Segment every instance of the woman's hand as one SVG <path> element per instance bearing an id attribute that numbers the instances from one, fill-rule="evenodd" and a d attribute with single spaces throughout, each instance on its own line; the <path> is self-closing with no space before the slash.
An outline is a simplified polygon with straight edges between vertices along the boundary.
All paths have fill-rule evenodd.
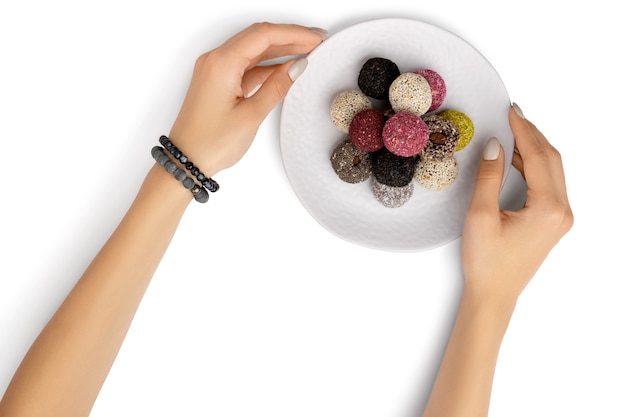
<path id="1" fill-rule="evenodd" d="M 236 163 L 249 148 L 261 123 L 269 113 L 284 97 L 294 81 L 306 67 L 306 59 L 271 65 L 259 65 L 262 61 L 293 55 L 307 54 L 324 39 L 326 31 L 316 28 L 308 28 L 296 25 L 261 23 L 256 23 L 235 35 L 215 49 L 202 55 L 197 59 L 188 91 L 179 114 L 169 135 L 172 142 L 198 166 L 205 175 L 209 176 Z"/>
<path id="2" fill-rule="evenodd" d="M 501 187 L 504 164 L 503 152 L 497 139 L 492 138 L 487 143 L 478 169 L 474 193 L 469 205 L 462 241 L 462 267 L 464 272 L 465 284 L 455 323 L 423 417 L 487 416 L 488 412 L 494 373 L 499 350 L 518 297 L 552 248 L 572 226 L 573 216 L 567 199 L 564 175 L 560 155 L 533 124 L 526 120 L 518 106 L 514 105 L 509 112 L 509 120 L 519 152 L 514 155 L 513 164 L 525 178 L 528 188 L 528 196 L 524 207 L 518 211 L 500 211 L 498 198 Z"/>
<path id="3" fill-rule="evenodd" d="M 566 234 L 573 224 L 573 216 L 567 197 L 565 180 L 560 154 L 534 125 L 526 119 L 515 103 L 509 112 L 509 120 L 517 148 L 512 162 L 526 180 L 528 188 L 527 202 L 520 211 L 500 211 L 498 196 L 502 184 L 503 164 L 503 153 L 497 139 L 491 139 L 485 147 L 484 158 L 478 169 L 475 191 L 469 206 L 462 241 L 462 265 L 465 276 L 465 291 L 479 296 L 484 301 L 490 300 L 499 303 L 514 303 L 554 245 Z"/>

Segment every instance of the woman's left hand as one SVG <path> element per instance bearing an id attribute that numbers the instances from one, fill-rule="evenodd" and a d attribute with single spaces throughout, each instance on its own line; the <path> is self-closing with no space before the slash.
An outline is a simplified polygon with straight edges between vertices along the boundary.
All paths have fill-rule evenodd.
<path id="1" fill-rule="evenodd" d="M 207 176 L 234 165 L 243 156 L 250 146 L 261 123 L 269 113 L 285 96 L 296 78 L 302 73 L 307 63 L 306 59 L 288 61 L 282 64 L 258 65 L 263 61 L 293 55 L 307 54 L 323 40 L 326 34 L 325 30 L 289 24 L 256 23 L 239 32 L 217 48 L 202 55 L 197 59 L 188 91 L 178 116 L 169 135 L 172 142 Z"/>

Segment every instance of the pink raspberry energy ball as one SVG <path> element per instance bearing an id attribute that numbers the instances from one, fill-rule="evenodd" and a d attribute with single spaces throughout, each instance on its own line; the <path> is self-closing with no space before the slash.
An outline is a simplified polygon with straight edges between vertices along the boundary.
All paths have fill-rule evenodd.
<path id="1" fill-rule="evenodd" d="M 417 154 L 421 152 L 427 144 L 429 137 L 429 131 L 428 127 L 421 117 L 411 112 L 401 112 L 393 115 L 386 122 L 382 132 L 384 146 L 391 152 L 399 156 L 409 157 Z"/>
<path id="2" fill-rule="evenodd" d="M 367 109 L 357 113 L 353 118 L 349 127 L 349 137 L 353 144 L 360 150 L 366 152 L 373 152 L 383 148 L 384 145 L 382 136 L 383 128 L 385 124 L 385 116 L 380 111 L 373 109 Z"/>
<path id="3" fill-rule="evenodd" d="M 432 98 L 432 102 L 430 108 L 427 110 L 430 112 L 438 109 L 442 105 L 447 93 L 447 88 L 444 80 L 440 74 L 430 69 L 421 69 L 413 72 L 416 74 L 422 75 L 426 80 L 431 88 Z"/>

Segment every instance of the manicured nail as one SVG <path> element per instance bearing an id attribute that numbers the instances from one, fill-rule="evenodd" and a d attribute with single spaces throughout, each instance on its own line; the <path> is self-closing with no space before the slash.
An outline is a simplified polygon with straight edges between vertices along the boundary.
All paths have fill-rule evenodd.
<path id="1" fill-rule="evenodd" d="M 501 145 L 496 137 L 490 137 L 485 145 L 483 152 L 483 160 L 495 160 L 499 157 Z"/>
<path id="2" fill-rule="evenodd" d="M 292 64 L 290 68 L 288 70 L 288 74 L 293 82 L 294 81 L 304 72 L 304 71 L 307 66 L 308 62 L 306 58 L 301 58 Z"/>
<path id="3" fill-rule="evenodd" d="M 246 96 L 246 98 L 248 98 L 252 96 L 259 90 L 262 85 L 263 84 L 259 84 L 249 92 L 248 93 Z"/>
<path id="4" fill-rule="evenodd" d="M 519 117 L 522 119 L 525 119 L 525 117 L 520 107 L 516 103 L 512 103 L 512 106 L 514 111 L 517 115 Z"/>
<path id="5" fill-rule="evenodd" d="M 310 30 L 318 35 L 324 40 L 326 39 L 328 35 L 328 31 L 325 30 L 321 28 L 315 27 L 310 27 L 309 30 Z"/>

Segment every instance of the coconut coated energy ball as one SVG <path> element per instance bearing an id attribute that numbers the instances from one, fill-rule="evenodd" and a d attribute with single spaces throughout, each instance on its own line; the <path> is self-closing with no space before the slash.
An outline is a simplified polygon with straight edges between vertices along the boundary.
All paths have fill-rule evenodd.
<path id="1" fill-rule="evenodd" d="M 430 86 L 426 79 L 421 75 L 414 73 L 403 73 L 396 78 L 389 87 L 389 101 L 395 113 L 406 112 L 410 112 L 415 114 L 420 117 L 427 112 L 431 106 L 432 102 L 432 94 Z"/>
<path id="2" fill-rule="evenodd" d="M 361 92 L 357 90 L 350 90 L 341 92 L 334 97 L 331 104 L 330 111 L 331 119 L 334 125 L 341 131 L 345 133 L 348 133 L 350 123 L 355 115 L 359 112 L 363 110 L 372 108 L 372 104 L 369 98 Z"/>
<path id="3" fill-rule="evenodd" d="M 413 194 L 414 190 L 414 186 L 413 182 L 409 182 L 406 186 L 400 187 L 394 187 L 383 184 L 379 182 L 374 178 L 372 178 L 372 191 L 375 198 L 384 206 L 390 208 L 397 208 L 402 206 L 409 201 Z"/>

